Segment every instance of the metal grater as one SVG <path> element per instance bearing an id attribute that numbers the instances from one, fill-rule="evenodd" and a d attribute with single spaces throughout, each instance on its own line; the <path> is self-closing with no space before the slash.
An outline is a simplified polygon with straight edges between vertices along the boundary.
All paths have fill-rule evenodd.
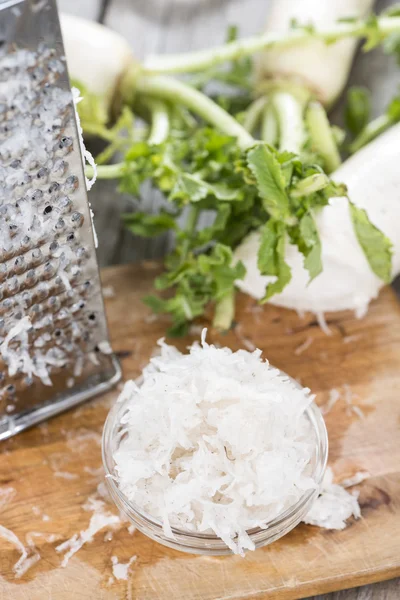
<path id="1" fill-rule="evenodd" d="M 91 216 L 87 199 L 80 145 L 57 12 L 54 0 L 0 0 L 0 439 L 5 439 L 34 424 L 108 389 L 120 379 L 119 364 L 110 349 L 95 250 Z"/>

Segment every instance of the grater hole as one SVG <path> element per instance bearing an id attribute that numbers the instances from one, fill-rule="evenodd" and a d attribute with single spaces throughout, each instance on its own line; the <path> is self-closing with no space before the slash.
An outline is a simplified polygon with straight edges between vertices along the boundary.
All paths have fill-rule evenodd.
<path id="1" fill-rule="evenodd" d="M 71 215 L 71 220 L 73 224 L 74 227 L 81 227 L 84 221 L 84 218 L 82 214 L 76 211 Z"/>
<path id="2" fill-rule="evenodd" d="M 79 181 L 77 177 L 73 175 L 71 175 L 67 177 L 65 181 L 64 188 L 67 191 L 71 191 L 71 192 L 75 190 L 79 187 Z"/>
<path id="3" fill-rule="evenodd" d="M 60 140 L 59 144 L 59 148 L 61 149 L 70 147 L 73 143 L 72 138 L 67 136 L 63 136 Z"/>
<path id="4" fill-rule="evenodd" d="M 61 230 L 65 228 L 65 223 L 64 219 L 61 218 L 60 217 L 55 225 L 55 229 L 57 230 Z"/>
<path id="5" fill-rule="evenodd" d="M 72 203 L 68 196 L 63 196 L 59 201 L 59 207 L 62 213 L 65 214 L 71 211 Z"/>
<path id="6" fill-rule="evenodd" d="M 43 213 L 46 215 L 50 214 L 52 212 L 53 208 L 51 205 L 47 205 L 44 209 Z"/>

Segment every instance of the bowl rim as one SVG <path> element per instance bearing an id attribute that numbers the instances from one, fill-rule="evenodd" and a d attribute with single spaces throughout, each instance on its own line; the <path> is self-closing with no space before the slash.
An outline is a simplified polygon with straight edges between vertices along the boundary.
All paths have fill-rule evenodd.
<path id="1" fill-rule="evenodd" d="M 327 428 L 321 411 L 313 400 L 304 411 L 312 424 L 316 437 L 316 464 L 312 476 L 318 487 L 307 490 L 297 502 L 266 523 L 264 527 L 257 527 L 246 531 L 249 536 L 255 535 L 278 526 L 298 513 L 305 506 L 320 487 L 326 470 L 329 446 Z M 117 485 L 111 464 L 112 456 L 107 456 L 107 443 L 115 428 L 117 416 L 129 399 L 128 397 L 122 401 L 118 399 L 109 411 L 103 428 L 102 439 L 102 459 L 106 481 L 123 505 L 125 512 L 131 511 L 164 533 L 163 522 L 148 514 L 136 504 L 128 499 Z M 186 529 L 181 529 L 171 525 L 170 528 L 174 537 L 180 537 L 184 536 L 195 539 L 201 539 L 205 541 L 219 541 L 224 544 L 223 540 L 215 534 L 204 533 Z M 297 381 L 293 380 L 296 385 L 302 388 Z M 282 374 L 287 375 L 282 370 Z"/>

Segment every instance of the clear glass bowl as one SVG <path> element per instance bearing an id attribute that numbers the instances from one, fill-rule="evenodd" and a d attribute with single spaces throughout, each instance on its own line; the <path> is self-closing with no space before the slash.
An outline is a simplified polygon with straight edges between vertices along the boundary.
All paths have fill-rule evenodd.
<path id="1" fill-rule="evenodd" d="M 114 478 L 116 474 L 113 455 L 118 443 L 118 432 L 122 416 L 125 410 L 126 401 L 116 403 L 110 411 L 104 426 L 102 442 L 102 455 L 106 476 L 106 481 L 110 494 L 118 508 L 141 532 L 157 542 L 174 549 L 190 553 L 209 555 L 228 555 L 233 553 L 220 538 L 212 534 L 197 533 L 172 527 L 174 537 L 170 537 L 165 534 L 161 522 L 145 513 L 136 505 L 130 501 L 126 497 L 120 490 Z M 313 402 L 305 413 L 311 424 L 311 428 L 315 437 L 315 450 L 311 465 L 311 476 L 317 485 L 316 489 L 310 490 L 304 493 L 300 500 L 280 515 L 267 523 L 267 529 L 256 528 L 247 532 L 257 548 L 267 545 L 288 533 L 304 518 L 317 495 L 325 472 L 328 452 L 328 439 L 324 420 L 320 411 Z"/>

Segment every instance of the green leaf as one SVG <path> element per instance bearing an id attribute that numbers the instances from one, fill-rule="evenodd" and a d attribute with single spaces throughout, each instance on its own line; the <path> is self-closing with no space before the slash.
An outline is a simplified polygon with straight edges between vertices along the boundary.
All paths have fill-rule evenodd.
<path id="1" fill-rule="evenodd" d="M 203 181 L 189 174 L 181 173 L 177 179 L 175 185 L 171 191 L 170 198 L 172 200 L 180 200 L 184 203 L 197 202 L 207 197 L 208 193 L 208 189 Z"/>
<path id="2" fill-rule="evenodd" d="M 234 287 L 234 282 L 238 279 L 242 279 L 245 274 L 245 270 L 244 266 L 240 261 L 234 265 L 232 252 L 231 248 L 222 244 L 216 244 L 210 254 L 203 254 L 198 257 L 198 261 L 199 271 L 205 275 L 212 275 L 213 281 L 213 285 L 215 290 L 214 299 L 218 300 L 221 298 Z"/>
<path id="3" fill-rule="evenodd" d="M 384 40 L 383 45 L 383 49 L 386 55 L 393 55 L 396 59 L 397 64 L 400 64 L 400 33 L 392 33 Z"/>
<path id="4" fill-rule="evenodd" d="M 78 88 L 83 99 L 77 104 L 77 109 L 80 119 L 83 131 L 87 133 L 104 136 L 103 135 L 105 131 L 107 133 L 106 125 L 108 121 L 108 116 L 106 106 L 103 98 L 88 91 L 87 87 L 82 82 L 75 80 L 71 80 L 71 86 Z"/>
<path id="5" fill-rule="evenodd" d="M 321 243 L 316 225 L 313 217 L 310 213 L 306 213 L 300 221 L 299 225 L 294 228 L 290 233 L 292 241 L 296 244 L 299 250 L 304 255 L 304 266 L 308 271 L 310 275 L 309 283 L 322 272 L 323 267 L 321 257 Z"/>
<path id="6" fill-rule="evenodd" d="M 392 17 L 399 17 L 400 15 L 400 3 L 395 3 L 384 10 L 381 14 L 385 16 Z"/>
<path id="7" fill-rule="evenodd" d="M 370 117 L 370 93 L 367 88 L 354 86 L 348 90 L 345 109 L 345 123 L 348 130 L 355 136 L 359 134 L 367 124 Z"/>
<path id="8" fill-rule="evenodd" d="M 289 215 L 289 199 L 285 189 L 286 185 L 286 180 L 281 166 L 271 150 L 264 144 L 259 144 L 248 151 L 247 158 L 247 162 L 250 169 L 256 178 L 258 190 L 261 197 L 265 210 L 270 214 L 273 219 L 280 219 L 285 220 Z"/>
<path id="9" fill-rule="evenodd" d="M 365 52 L 367 52 L 378 46 L 384 38 L 384 36 L 380 29 L 378 20 L 376 15 L 370 15 L 366 23 L 367 28 L 365 34 L 366 41 L 365 41 L 361 49 Z"/>
<path id="10" fill-rule="evenodd" d="M 142 299 L 143 303 L 150 308 L 153 312 L 157 314 L 161 313 L 165 311 L 166 301 L 159 297 L 154 295 L 148 295 Z"/>
<path id="11" fill-rule="evenodd" d="M 389 238 L 370 221 L 367 212 L 350 202 L 350 212 L 355 232 L 358 240 L 364 252 L 372 270 L 378 277 L 386 283 L 390 283 L 392 276 L 392 244 Z"/>
<path id="12" fill-rule="evenodd" d="M 126 161 L 135 161 L 139 158 L 148 156 L 151 154 L 152 150 L 148 143 L 144 141 L 135 142 L 126 153 L 125 158 Z"/>
<path id="13" fill-rule="evenodd" d="M 136 212 L 122 215 L 125 224 L 130 231 L 135 234 L 144 237 L 156 237 L 170 230 L 175 230 L 177 226 L 174 216 L 164 212 L 153 215 L 141 212 Z"/>
<path id="14" fill-rule="evenodd" d="M 389 118 L 393 124 L 398 122 L 400 119 L 400 96 L 395 96 L 391 101 L 388 106 L 386 110 L 386 113 Z"/>
<path id="15" fill-rule="evenodd" d="M 270 219 L 264 226 L 261 231 L 261 242 L 258 254 L 258 267 L 262 275 L 274 276 L 278 277 L 275 282 L 268 284 L 265 295 L 262 301 L 263 303 L 276 293 L 280 293 L 291 279 L 291 270 L 285 260 L 286 238 L 286 229 L 284 223 Z"/>
<path id="16" fill-rule="evenodd" d="M 229 188 L 225 183 L 210 183 L 205 181 L 195 174 L 191 175 L 186 173 L 182 173 L 178 177 L 175 185 L 171 192 L 170 199 L 176 200 L 181 199 L 184 203 L 193 202 L 198 202 L 210 196 L 221 201 L 232 201 L 241 200 L 243 192 L 239 189 Z"/>

